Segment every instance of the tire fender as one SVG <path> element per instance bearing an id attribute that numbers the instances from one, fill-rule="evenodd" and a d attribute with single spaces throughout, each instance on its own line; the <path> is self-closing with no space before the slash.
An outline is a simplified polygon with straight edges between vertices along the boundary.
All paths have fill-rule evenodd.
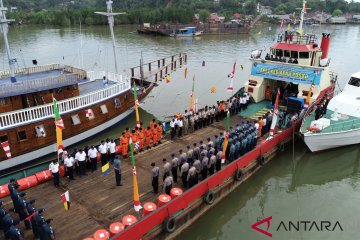
<path id="1" fill-rule="evenodd" d="M 278 148 L 280 152 L 284 152 L 285 148 L 285 143 L 284 142 L 280 142 L 278 145 Z"/>
<path id="2" fill-rule="evenodd" d="M 265 158 L 262 154 L 257 160 L 258 164 L 262 166 L 266 165 L 265 164 Z"/>
<path id="3" fill-rule="evenodd" d="M 241 169 L 238 169 L 235 171 L 234 178 L 236 181 L 241 181 L 243 177 L 243 171 Z"/>
<path id="4" fill-rule="evenodd" d="M 176 227 L 176 224 L 175 217 L 168 217 L 164 220 L 163 224 L 163 228 L 167 233 L 171 233 L 175 231 Z"/>
<path id="5" fill-rule="evenodd" d="M 215 193 L 212 191 L 208 191 L 204 196 L 204 200 L 206 204 L 211 205 L 214 201 L 215 197 Z"/>

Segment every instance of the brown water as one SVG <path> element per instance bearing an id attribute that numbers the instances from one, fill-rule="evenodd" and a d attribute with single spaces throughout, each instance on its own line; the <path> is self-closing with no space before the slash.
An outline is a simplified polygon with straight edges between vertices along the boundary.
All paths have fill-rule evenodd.
<path id="1" fill-rule="evenodd" d="M 359 239 L 360 215 L 360 173 L 359 169 L 360 153 L 359 145 L 312 154 L 300 140 L 295 143 L 295 157 L 293 161 L 290 147 L 224 200 L 184 232 L 178 239 L 267 239 L 268 237 L 252 230 L 250 226 L 259 220 L 273 216 L 269 230 L 275 239 Z M 152 114 L 161 119 L 188 107 L 193 74 L 197 82 L 195 88 L 200 107 L 231 95 L 225 90 L 229 83 L 226 76 L 231 72 L 234 61 L 245 67 L 242 72 L 238 66 L 235 76 L 235 88 L 241 87 L 250 73 L 248 60 L 251 50 L 269 48 L 278 29 L 273 26 L 270 32 L 267 26 L 259 27 L 249 35 L 219 36 L 205 36 L 189 39 L 180 39 L 129 34 L 134 28 L 116 27 L 117 49 L 121 70 L 125 75 L 130 67 L 137 65 L 142 51 L 145 62 L 172 55 L 178 52 L 188 52 L 188 78 L 184 80 L 183 71 L 179 70 L 171 75 L 171 84 L 161 83 L 159 87 L 155 88 L 145 101 L 140 118 L 146 122 L 152 118 Z M 80 48 L 80 36 L 78 28 L 65 28 L 30 26 L 11 27 L 9 36 L 13 52 L 18 60 L 19 67 L 31 66 L 31 59 L 37 59 L 39 64 L 54 63 L 70 64 L 83 67 L 88 70 L 98 69 L 114 70 L 109 33 L 106 27 L 82 28 L 82 48 Z M 360 25 L 348 25 L 344 26 L 321 26 L 307 27 L 306 31 L 316 33 L 319 37 L 322 32 L 332 33 L 332 40 L 330 54 L 332 70 L 339 74 L 339 86 L 343 87 L 352 73 L 360 70 Z M 306 230 L 292 231 L 276 230 L 281 221 L 324 221 L 339 222 L 343 230 L 328 231 Z M 134 115 L 128 119 L 100 135 L 82 144 L 96 143 L 109 136 L 116 137 L 126 126 L 134 124 Z M 6 56 L 1 44 L 0 69 L 7 68 Z M 216 86 L 217 94 L 210 94 L 211 86 Z M 206 61 L 206 67 L 201 66 L 202 61 Z M 261 35 L 255 34 L 261 30 Z"/>

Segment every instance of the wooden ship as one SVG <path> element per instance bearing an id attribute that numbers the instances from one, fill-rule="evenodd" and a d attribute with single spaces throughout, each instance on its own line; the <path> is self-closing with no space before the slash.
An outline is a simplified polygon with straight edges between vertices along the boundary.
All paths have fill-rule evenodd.
<path id="1" fill-rule="evenodd" d="M 113 30 L 113 16 L 118 14 L 112 12 L 111 1 L 107 1 L 107 13 L 98 13 L 108 17 L 111 35 L 113 42 L 115 66 L 116 72 L 96 71 L 88 72 L 82 69 L 70 66 L 58 64 L 52 64 L 15 69 L 16 59 L 12 57 L 7 37 L 9 19 L 7 20 L 5 14 L 6 9 L 1 5 L 0 14 L 0 20 L 4 43 L 9 60 L 10 70 L 0 71 L 0 143 L 10 145 L 11 158 L 4 150 L 0 148 L 0 173 L 10 168 L 18 167 L 45 155 L 57 152 L 53 105 L 53 96 L 58 102 L 58 107 L 65 126 L 63 130 L 63 146 L 69 146 L 90 137 L 119 122 L 132 113 L 134 109 L 134 99 L 132 84 L 138 84 L 139 101 L 145 98 L 155 85 L 149 81 L 139 81 L 131 77 L 124 77 L 119 74 L 116 61 L 115 42 Z"/>

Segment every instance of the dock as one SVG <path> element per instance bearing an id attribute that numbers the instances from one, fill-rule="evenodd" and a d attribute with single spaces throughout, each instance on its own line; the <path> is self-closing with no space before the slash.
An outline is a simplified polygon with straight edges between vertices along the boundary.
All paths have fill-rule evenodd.
<path id="1" fill-rule="evenodd" d="M 56 232 L 57 239 L 80 239 L 91 236 L 98 229 L 103 228 L 108 229 L 109 225 L 114 222 L 121 221 L 122 217 L 127 214 L 132 214 L 139 219 L 142 218 L 134 211 L 133 204 L 133 188 L 131 164 L 130 158 L 122 160 L 122 180 L 123 186 L 116 187 L 114 173 L 111 165 L 111 173 L 105 177 L 101 175 L 100 163 L 98 166 L 98 170 L 92 174 L 88 169 L 87 176 L 81 177 L 75 176 L 75 181 L 70 181 L 66 178 L 61 178 L 60 188 L 54 187 L 52 181 L 47 182 L 26 190 L 27 194 L 27 199 L 36 199 L 35 208 L 39 208 L 44 207 L 46 210 L 43 215 L 46 219 L 53 218 L 52 225 Z M 160 167 L 160 178 L 159 183 L 162 184 L 162 160 L 165 156 L 170 161 L 172 153 L 177 153 L 181 149 L 186 150 L 186 146 L 202 140 L 206 142 L 207 137 L 211 137 L 214 141 L 214 135 L 224 131 L 225 121 L 220 121 L 182 137 L 172 140 L 166 135 L 161 144 L 143 152 L 135 155 L 136 166 L 139 186 L 140 199 L 142 204 L 149 201 L 157 203 L 157 194 L 152 194 L 151 179 L 151 162 L 156 162 L 156 165 Z M 66 211 L 59 196 L 67 190 L 69 191 L 71 205 L 70 210 Z M 33 235 L 31 230 L 25 230 L 22 222 L 20 227 L 25 231 L 25 239 L 33 239 Z M 10 196 L 3 199 L 5 209 L 11 208 L 12 204 Z M 242 121 L 241 117 L 234 115 L 231 119 L 231 126 Z M 17 214 L 11 213 L 14 219 L 18 218 Z M 159 193 L 163 192 L 162 186 L 159 186 Z M 177 182 L 182 187 L 180 181 Z M 0 237 L 2 237 L 2 231 Z"/>

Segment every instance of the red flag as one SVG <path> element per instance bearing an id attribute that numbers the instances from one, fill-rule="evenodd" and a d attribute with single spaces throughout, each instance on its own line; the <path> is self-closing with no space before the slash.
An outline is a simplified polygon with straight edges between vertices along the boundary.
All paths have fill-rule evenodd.
<path id="1" fill-rule="evenodd" d="M 4 141 L 6 142 L 2 142 L 1 145 L 3 149 L 6 154 L 7 158 L 10 159 L 11 157 L 10 147 L 8 141 Z"/>

